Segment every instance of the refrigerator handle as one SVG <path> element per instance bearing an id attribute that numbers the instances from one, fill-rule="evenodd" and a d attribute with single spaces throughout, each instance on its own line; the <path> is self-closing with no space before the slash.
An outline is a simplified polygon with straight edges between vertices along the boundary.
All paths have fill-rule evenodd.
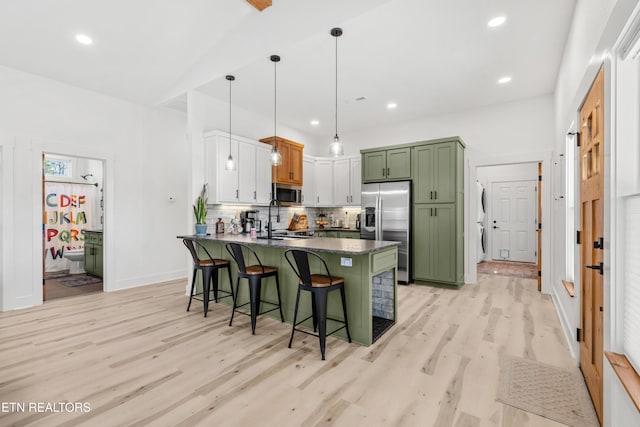
<path id="1" fill-rule="evenodd" d="M 378 241 L 379 235 L 379 214 L 380 216 L 379 207 L 379 198 L 380 197 L 376 196 L 375 201 L 375 206 L 374 211 L 375 215 L 374 232 L 374 239 Z"/>
<path id="2" fill-rule="evenodd" d="M 376 217 L 377 221 L 376 234 L 376 240 L 382 240 L 383 236 L 383 232 L 382 227 L 383 223 L 382 212 L 382 207 L 383 201 L 382 197 L 378 197 L 377 200 L 377 213 Z"/>

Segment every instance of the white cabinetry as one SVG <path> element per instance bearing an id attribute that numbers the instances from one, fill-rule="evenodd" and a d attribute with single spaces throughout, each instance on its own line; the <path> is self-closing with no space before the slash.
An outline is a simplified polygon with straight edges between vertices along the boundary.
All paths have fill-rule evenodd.
<path id="1" fill-rule="evenodd" d="M 361 202 L 361 156 L 347 157 L 339 159 L 305 156 L 304 165 L 303 204 L 309 206 L 329 207 L 334 206 L 359 206 Z"/>
<path id="2" fill-rule="evenodd" d="M 355 158 L 346 158 L 334 160 L 333 177 L 333 185 L 334 205 L 342 206 L 361 205 L 361 157 Z"/>
<path id="3" fill-rule="evenodd" d="M 315 165 L 316 189 L 316 206 L 321 206 L 325 207 L 334 205 L 333 194 L 333 160 L 316 160 Z"/>
<path id="4" fill-rule="evenodd" d="M 302 198 L 302 204 L 306 206 L 315 206 L 317 198 L 316 197 L 316 186 L 315 165 L 315 161 L 312 157 L 304 156 L 303 159 L 303 175 Z"/>
<path id="5" fill-rule="evenodd" d="M 220 131 L 213 131 L 205 134 L 205 160 L 206 178 L 209 185 L 209 203 L 229 203 L 268 204 L 270 199 L 271 183 L 271 166 L 269 160 L 270 146 L 260 142 L 232 135 L 230 145 L 228 134 Z M 226 171 L 225 165 L 230 152 L 236 164 L 235 171 Z"/>
<path id="6" fill-rule="evenodd" d="M 350 205 L 354 205 L 358 206 L 361 205 L 362 178 L 362 170 L 361 166 L 362 162 L 360 155 L 356 158 L 352 158 L 350 161 L 350 170 L 351 174 L 350 179 L 350 186 L 351 190 Z"/>

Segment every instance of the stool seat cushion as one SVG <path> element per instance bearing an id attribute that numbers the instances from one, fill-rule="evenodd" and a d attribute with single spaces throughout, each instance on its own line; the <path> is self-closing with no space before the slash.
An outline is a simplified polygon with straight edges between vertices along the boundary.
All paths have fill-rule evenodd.
<path id="1" fill-rule="evenodd" d="M 279 270 L 275 267 L 267 266 L 253 265 L 249 265 L 251 266 L 246 266 L 246 274 L 251 275 L 259 275 L 277 272 Z"/>
<path id="2" fill-rule="evenodd" d="M 214 260 L 208 259 L 201 259 L 198 264 L 200 267 L 215 266 L 225 266 L 230 264 L 231 263 L 227 260 L 221 259 L 212 259 Z"/>
<path id="3" fill-rule="evenodd" d="M 344 279 L 340 277 L 332 276 L 331 279 L 329 275 L 316 274 L 311 274 L 311 287 L 326 287 L 344 283 Z M 303 285 L 302 280 L 300 280 L 298 284 Z"/>

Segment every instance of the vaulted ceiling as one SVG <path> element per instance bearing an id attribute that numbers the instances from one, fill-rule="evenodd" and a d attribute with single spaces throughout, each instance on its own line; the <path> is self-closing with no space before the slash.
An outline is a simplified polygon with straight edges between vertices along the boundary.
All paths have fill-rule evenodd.
<path id="1" fill-rule="evenodd" d="M 345 33 L 338 40 L 338 95 L 340 130 L 351 131 L 373 125 L 388 124 L 552 93 L 575 6 L 575 0 L 273 0 L 273 5 L 260 12 L 244 0 L 110 0 L 19 0 L 0 3 L 0 64 L 145 105 L 162 105 L 194 88 L 226 103 L 229 95 L 225 74 L 235 74 L 233 105 L 268 117 L 273 114 L 274 70 L 268 56 L 275 53 L 283 57 L 278 66 L 278 116 L 281 123 L 312 135 L 331 135 L 334 124 L 335 88 L 335 40 L 328 32 L 334 26 L 342 27 Z M 504 26 L 488 28 L 487 21 L 498 14 L 508 17 Z M 87 33 L 95 42 L 88 47 L 75 42 L 76 33 Z M 506 74 L 513 78 L 509 84 L 497 85 L 497 80 Z M 392 111 L 385 107 L 390 101 L 399 105 Z M 321 122 L 312 127 L 311 119 Z"/>

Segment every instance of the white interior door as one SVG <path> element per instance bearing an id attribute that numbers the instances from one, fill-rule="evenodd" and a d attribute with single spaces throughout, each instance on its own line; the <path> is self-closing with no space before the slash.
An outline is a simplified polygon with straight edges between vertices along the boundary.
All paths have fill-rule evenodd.
<path id="1" fill-rule="evenodd" d="M 492 241 L 492 259 L 497 260 L 504 260 L 524 262 L 536 262 L 537 251 L 536 244 L 536 230 L 537 226 L 536 213 L 536 181 L 525 181 L 491 182 L 492 220 L 489 225 Z"/>

